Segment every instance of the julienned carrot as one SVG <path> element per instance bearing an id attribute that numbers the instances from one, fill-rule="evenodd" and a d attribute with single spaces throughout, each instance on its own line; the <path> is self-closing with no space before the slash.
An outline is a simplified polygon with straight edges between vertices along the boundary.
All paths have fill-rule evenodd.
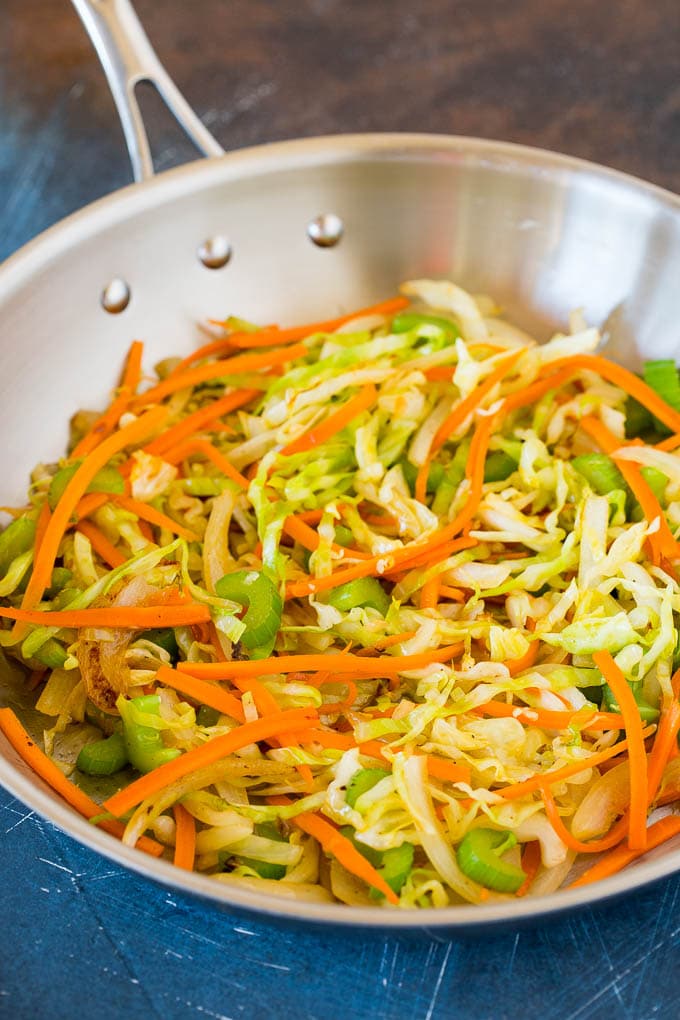
<path id="1" fill-rule="evenodd" d="M 397 296 L 374 305 L 359 309 L 333 319 L 287 328 L 270 327 L 253 333 L 238 333 L 226 338 L 223 343 L 245 348 L 279 345 L 306 338 L 315 334 L 333 332 L 353 319 L 370 315 L 388 315 L 396 313 L 410 304 L 406 298 Z"/>
<path id="2" fill-rule="evenodd" d="M 481 404 L 485 398 L 491 391 L 507 374 L 524 352 L 523 348 L 503 358 L 500 365 L 489 375 L 487 379 L 473 390 L 470 394 L 457 404 L 439 428 L 434 437 L 427 455 L 417 474 L 415 489 L 415 497 L 424 504 L 426 500 L 426 488 L 429 475 L 431 458 L 441 447 L 455 430 L 462 425 L 465 421 Z M 473 458 L 471 449 L 469 461 Z"/>
<path id="3" fill-rule="evenodd" d="M 405 642 L 416 636 L 416 630 L 393 635 L 378 639 L 373 646 L 359 649 L 356 654 L 361 657 L 374 657 L 377 652 Z"/>
<path id="4" fill-rule="evenodd" d="M 537 640 L 533 640 L 524 654 L 514 659 L 509 660 L 505 663 L 511 675 L 514 676 L 534 665 L 538 656 L 540 642 Z"/>
<path id="5" fill-rule="evenodd" d="M 634 860 L 646 852 L 660 845 L 680 832 L 680 815 L 668 815 L 648 827 L 646 831 L 646 849 L 632 850 L 627 847 L 620 846 L 613 850 L 595 864 L 566 888 L 577 888 L 612 876 L 620 871 Z"/>
<path id="6" fill-rule="evenodd" d="M 318 548 L 320 541 L 319 534 L 297 515 L 290 515 L 285 520 L 283 526 L 284 532 L 308 550 L 313 551 Z M 372 559 L 371 554 L 359 550 L 346 548 L 333 542 L 330 549 L 337 554 L 350 558 L 365 559 Z"/>
<path id="7" fill-rule="evenodd" d="M 159 682 L 200 703 L 208 706 L 243 723 L 245 718 L 241 703 L 236 697 L 213 684 L 203 681 L 184 673 L 180 673 L 168 666 L 162 665 L 156 674 Z"/>
<path id="8" fill-rule="evenodd" d="M 648 522 L 659 521 L 659 527 L 657 532 L 648 536 L 649 545 L 656 556 L 654 561 L 658 564 L 660 554 L 669 559 L 680 559 L 680 544 L 674 538 L 667 523 L 664 513 L 656 496 L 642 475 L 639 468 L 629 461 L 617 459 L 616 452 L 624 442 L 613 435 L 600 420 L 590 416 L 581 419 L 580 425 L 601 447 L 606 453 L 613 456 L 624 478 L 638 500 Z"/>
<path id="9" fill-rule="evenodd" d="M 444 528 L 440 534 L 446 533 L 448 537 L 453 537 L 459 534 L 473 519 L 479 506 L 483 491 L 485 462 L 491 436 L 493 432 L 497 414 L 480 416 L 471 442 L 466 471 L 466 476 L 470 484 L 465 503 L 463 507 L 452 521 Z M 468 539 L 470 543 L 476 544 L 476 540 Z"/>
<path id="10" fill-rule="evenodd" d="M 127 447 L 138 443 L 162 425 L 167 416 L 167 411 L 161 407 L 151 410 L 104 440 L 87 455 L 69 481 L 48 523 L 43 540 L 34 561 L 33 571 L 22 600 L 22 609 L 30 609 L 37 605 L 49 584 L 61 541 L 77 504 L 98 471 L 106 465 L 113 456 Z"/>
<path id="11" fill-rule="evenodd" d="M 236 390 L 217 400 L 210 402 L 205 406 L 187 416 L 159 436 L 145 447 L 146 452 L 153 455 L 160 455 L 213 423 L 222 416 L 244 406 L 258 396 L 260 391 L 251 389 Z"/>
<path id="12" fill-rule="evenodd" d="M 652 748 L 648 758 L 648 800 L 650 804 L 654 802 L 671 750 L 677 747 L 677 737 L 680 730 L 680 704 L 678 700 L 680 693 L 680 669 L 674 673 L 671 684 L 672 688 L 672 696 L 668 702 L 663 702 L 657 730 Z"/>
<path id="13" fill-rule="evenodd" d="M 471 770 L 469 766 L 464 764 L 458 764 L 447 759 L 431 755 L 427 755 L 427 771 L 430 776 L 453 783 L 469 783 L 471 779 Z"/>
<path id="14" fill-rule="evenodd" d="M 515 894 L 518 898 L 524 896 L 529 890 L 537 874 L 541 864 L 541 846 L 539 840 L 531 840 L 525 843 L 521 857 L 521 868 L 526 873 L 526 878 Z"/>
<path id="15" fill-rule="evenodd" d="M 159 627 L 187 626 L 210 621 L 210 612 L 207 606 L 197 603 L 188 604 L 145 606 L 114 606 L 77 610 L 49 611 L 15 609 L 7 607 L 0 607 L 0 617 L 34 625 L 77 629 L 91 627 L 122 629 L 151 629 Z"/>
<path id="16" fill-rule="evenodd" d="M 303 597 L 317 592 L 329 590 L 354 579 L 374 575 L 382 576 L 388 574 L 398 566 L 409 567 L 420 562 L 421 558 L 429 559 L 429 552 L 438 550 L 451 537 L 450 532 L 451 525 L 447 526 L 425 541 L 414 542 L 401 548 L 367 559 L 360 563 L 336 570 L 332 574 L 317 578 L 310 575 L 306 578 L 288 583 L 286 587 L 286 598 Z M 478 544 L 475 539 L 464 537 L 451 544 L 446 555 Z"/>
<path id="17" fill-rule="evenodd" d="M 33 770 L 39 776 L 80 814 L 89 820 L 102 814 L 102 808 L 81 790 L 69 781 L 61 771 L 41 749 L 36 745 L 11 709 L 4 708 L 0 710 L 0 729 L 17 753 Z M 154 856 L 160 856 L 163 852 L 163 846 L 147 836 L 142 836 L 137 842 L 137 847 Z M 124 826 L 118 821 L 111 819 L 103 819 L 95 823 L 101 828 L 120 838 L 124 831 Z"/>
<path id="18" fill-rule="evenodd" d="M 571 833 L 562 820 L 556 803 L 550 790 L 544 788 L 541 792 L 547 817 L 556 834 L 568 848 L 578 853 L 599 853 L 615 846 L 624 838 L 629 826 L 629 818 L 625 815 L 615 824 L 607 835 L 599 839 L 586 842 L 579 840 Z"/>
<path id="19" fill-rule="evenodd" d="M 177 803 L 173 806 L 173 811 L 176 827 L 175 846 L 173 863 L 178 867 L 193 872 L 195 858 L 196 838 L 196 830 L 195 819 L 181 804 Z"/>
<path id="20" fill-rule="evenodd" d="M 345 837 L 329 822 L 316 813 L 305 812 L 291 818 L 291 822 L 303 831 L 315 838 L 325 852 L 335 857 L 342 866 L 371 886 L 381 891 L 388 901 L 395 905 L 399 903 L 398 897 L 377 871 L 353 845 L 349 840 Z M 288 798 L 270 798 L 270 802 L 289 802 Z"/>
<path id="21" fill-rule="evenodd" d="M 452 587 L 448 585 L 440 585 L 440 596 L 458 602 L 466 602 L 466 596 L 463 591 Z"/>
<path id="22" fill-rule="evenodd" d="M 35 555 L 37 555 L 42 545 L 43 539 L 51 518 L 51 509 L 46 498 L 42 505 L 37 519 L 34 540 Z"/>
<path id="23" fill-rule="evenodd" d="M 79 521 L 88 517 L 109 502 L 111 494 L 107 493 L 92 492 L 85 495 L 77 504 L 73 513 L 72 519 Z"/>
<path id="24" fill-rule="evenodd" d="M 431 578 L 422 586 L 420 594 L 420 609 L 436 609 L 440 595 L 440 576 L 436 575 Z"/>
<path id="25" fill-rule="evenodd" d="M 464 642 L 416 654 L 403 656 L 382 656 L 378 658 L 366 658 L 348 653 L 283 655 L 256 660 L 204 663 L 179 662 L 177 669 L 205 679 L 235 679 L 297 672 L 332 671 L 336 674 L 357 678 L 366 677 L 383 677 L 420 668 L 431 663 L 445 663 L 464 652 Z"/>
<path id="26" fill-rule="evenodd" d="M 139 518 L 157 526 L 165 529 L 189 541 L 198 541 L 198 535 L 147 503 L 122 494 L 111 494 L 111 500 L 116 503 L 122 508 L 134 514 Z"/>
<path id="27" fill-rule="evenodd" d="M 127 558 L 120 550 L 115 547 L 96 525 L 87 520 L 81 520 L 75 529 L 82 533 L 89 541 L 93 549 L 105 563 L 114 568 L 123 564 Z"/>
<path id="28" fill-rule="evenodd" d="M 247 490 L 250 484 L 247 478 L 233 467 L 225 455 L 220 452 L 214 445 L 207 440 L 197 439 L 189 439 L 165 451 L 162 458 L 169 463 L 175 464 L 193 455 L 200 455 L 210 461 L 227 477 L 238 484 L 242 489 Z"/>
<path id="29" fill-rule="evenodd" d="M 309 708 L 288 710 L 244 724 L 226 734 L 218 736 L 147 773 L 105 801 L 103 806 L 105 810 L 119 816 L 136 807 L 139 803 L 164 789 L 172 783 L 202 768 L 207 767 L 248 745 L 303 728 L 316 719 L 316 713 Z"/>
<path id="30" fill-rule="evenodd" d="M 73 461 L 85 456 L 113 431 L 128 406 L 139 383 L 141 372 L 141 362 L 143 351 L 143 344 L 139 341 L 134 341 L 131 346 L 128 355 L 119 392 L 107 410 L 94 424 L 90 430 L 79 442 L 71 452 L 69 459 Z"/>
<path id="31" fill-rule="evenodd" d="M 465 398 L 457 404 L 436 432 L 431 445 L 431 451 L 435 454 L 449 437 L 481 404 L 484 399 L 491 391 L 509 372 L 525 352 L 525 347 L 512 352 L 502 359 L 501 363 L 490 373 L 488 377 Z"/>
<path id="32" fill-rule="evenodd" d="M 239 677 L 232 678 L 232 682 L 242 694 L 247 692 L 251 694 L 258 712 L 261 716 L 271 716 L 281 711 L 281 707 L 273 696 L 261 682 L 257 677 Z"/>
<path id="33" fill-rule="evenodd" d="M 358 393 L 337 410 L 329 415 L 322 423 L 307 431 L 283 447 L 279 452 L 281 456 L 287 456 L 308 451 L 334 437 L 361 413 L 375 403 L 377 396 L 377 390 L 373 384 L 368 384 L 360 389 Z"/>
<path id="34" fill-rule="evenodd" d="M 622 716 L 616 713 L 602 712 L 595 709 L 588 715 L 583 715 L 583 710 L 565 711 L 546 710 L 529 706 L 517 706 L 495 701 L 491 701 L 478 705 L 474 710 L 475 714 L 499 718 L 516 718 L 523 723 L 556 730 L 567 729 L 577 718 L 579 730 L 606 731 L 625 728 Z"/>
<path id="35" fill-rule="evenodd" d="M 616 757 L 628 749 L 628 740 L 624 739 L 601 751 L 593 753 L 586 758 L 554 770 L 538 773 L 529 779 L 494 791 L 505 799 L 511 800 L 526 796 L 544 788 L 548 788 L 554 783 L 563 781 L 588 769 L 596 767 L 612 758 Z M 645 738 L 654 732 L 655 726 L 649 726 L 642 732 Z"/>
<path id="36" fill-rule="evenodd" d="M 303 357 L 307 352 L 307 348 L 302 344 L 296 344 L 278 351 L 267 351 L 260 354 L 243 354 L 222 360 L 205 363 L 177 374 L 172 374 L 152 388 L 139 395 L 132 404 L 133 409 L 156 403 L 178 390 L 193 387 L 202 383 L 228 376 L 254 372 Z M 268 381 L 263 377 L 263 389 L 268 385 Z"/>
<path id="37" fill-rule="evenodd" d="M 643 729 L 638 706 L 624 675 L 608 651 L 601 651 L 593 654 L 593 659 L 611 690 L 623 716 L 628 744 L 628 754 L 630 766 L 630 800 L 628 845 L 631 850 L 645 849 L 646 841 L 646 827 L 648 800 L 647 793 L 647 758 L 644 744 Z"/>
<path id="38" fill-rule="evenodd" d="M 558 359 L 543 366 L 539 374 L 541 376 L 564 369 L 573 374 L 585 369 L 595 372 L 623 390 L 648 409 L 653 415 L 661 420 L 675 433 L 680 432 L 680 413 L 668 404 L 650 387 L 633 373 L 613 362 L 600 356 L 582 354 Z"/>

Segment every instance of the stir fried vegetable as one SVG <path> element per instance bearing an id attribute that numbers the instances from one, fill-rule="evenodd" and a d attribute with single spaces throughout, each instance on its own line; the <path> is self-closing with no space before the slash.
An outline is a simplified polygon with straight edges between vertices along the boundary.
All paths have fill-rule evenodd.
<path id="1" fill-rule="evenodd" d="M 9 679 L 23 666 L 44 731 L 29 734 L 11 709 L 0 709 L 0 727 L 19 754 L 79 812 L 130 845 L 211 877 L 300 897 L 393 909 L 437 907 L 543 893 L 604 878 L 680 831 L 671 807 L 680 797 L 677 739 L 680 728 L 680 380 L 673 362 L 649 362 L 639 377 L 597 354 L 599 333 L 579 322 L 542 345 L 500 318 L 492 301 L 445 282 L 422 280 L 404 284 L 402 296 L 333 320 L 285 329 L 229 318 L 211 325 L 216 337 L 187 357 L 159 364 L 156 382 L 142 384 L 142 345 L 133 343 L 115 398 L 104 414 L 78 413 L 73 420 L 71 450 L 61 463 L 36 467 L 27 501 L 0 536 L 0 666 Z M 101 804 L 87 796 L 95 776 Z"/>

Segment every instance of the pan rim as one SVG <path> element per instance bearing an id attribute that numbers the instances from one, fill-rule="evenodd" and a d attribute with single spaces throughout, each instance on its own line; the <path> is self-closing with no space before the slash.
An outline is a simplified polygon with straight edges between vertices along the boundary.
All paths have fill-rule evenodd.
<path id="1" fill-rule="evenodd" d="M 69 215 L 12 254 L 0 268 L 0 304 L 61 252 L 123 220 L 178 199 L 198 185 L 202 190 L 250 175 L 321 165 L 358 162 L 364 159 L 396 160 L 411 157 L 424 160 L 436 154 L 477 158 L 480 164 L 546 175 L 590 176 L 594 181 L 612 181 L 630 193 L 655 202 L 674 215 L 680 215 L 680 195 L 627 173 L 576 157 L 515 143 L 440 134 L 374 133 L 323 136 L 269 143 L 182 165 L 140 184 L 130 184 Z M 276 920 L 346 928 L 387 929 L 392 931 L 445 930 L 480 934 L 492 927 L 525 925 L 557 914 L 598 904 L 629 892 L 635 892 L 680 870 L 680 850 L 634 867 L 634 884 L 628 871 L 593 885 L 559 892 L 535 899 L 476 906 L 452 906 L 439 910 L 394 912 L 380 907 L 348 907 L 336 903 L 322 904 L 291 901 L 231 885 L 227 886 L 193 872 L 180 872 L 168 861 L 154 861 L 153 870 L 147 865 L 151 859 L 100 831 L 58 801 L 0 754 L 0 783 L 15 797 L 59 827 L 68 836 L 134 872 L 177 891 L 197 897 L 220 908 L 250 912 Z"/>

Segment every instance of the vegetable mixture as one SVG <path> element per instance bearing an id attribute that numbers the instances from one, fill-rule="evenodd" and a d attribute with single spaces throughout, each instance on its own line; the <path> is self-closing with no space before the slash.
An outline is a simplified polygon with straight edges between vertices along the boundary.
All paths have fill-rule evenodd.
<path id="1" fill-rule="evenodd" d="M 70 453 L 60 462 L 35 468 L 26 507 L 5 509 L 13 518 L 0 537 L 0 670 L 36 693 L 34 725 L 10 692 L 0 713 L 0 728 L 19 754 L 79 812 L 129 845 L 223 881 L 304 900 L 415 909 L 537 895 L 607 877 L 680 831 L 680 817 L 668 806 L 680 799 L 680 639 L 680 382 L 673 362 L 647 362 L 643 379 L 596 353 L 601 336 L 573 314 L 568 331 L 541 345 L 505 320 L 489 297 L 470 295 L 452 283 L 421 280 L 404 284 L 401 296 L 331 321 L 293 328 L 259 327 L 233 317 L 209 324 L 213 338 L 184 359 L 166 359 L 150 378 L 142 373 L 142 344 L 134 342 L 111 404 L 103 414 L 80 411 L 72 420 Z"/>

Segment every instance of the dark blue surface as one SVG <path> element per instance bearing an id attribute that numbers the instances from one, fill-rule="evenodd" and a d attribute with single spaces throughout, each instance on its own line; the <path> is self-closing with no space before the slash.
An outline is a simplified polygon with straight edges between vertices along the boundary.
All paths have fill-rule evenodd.
<path id="1" fill-rule="evenodd" d="M 441 1018 L 574 1020 L 675 1018 L 679 1015 L 677 977 L 680 966 L 680 879 L 667 881 L 618 903 L 526 930 L 465 941 L 281 928 L 249 916 L 231 916 L 153 885 L 86 851 L 0 790 L 0 860 L 2 868 L 0 959 L 0 1016 L 20 1020 L 225 1018 L 318 1020 L 437 1020 Z M 286 135 L 362 129 L 449 130 L 502 137 L 569 151 L 638 172 L 677 189 L 680 185 L 679 132 L 664 128 L 677 114 L 677 65 L 669 60 L 678 5 L 623 4 L 612 44 L 593 21 L 601 5 L 584 0 L 555 4 L 555 36 L 544 65 L 515 62 L 506 13 L 522 25 L 526 41 L 542 39 L 542 3 L 427 3 L 432 31 L 422 45 L 418 76 L 430 93 L 412 89 L 406 102 L 386 101 L 390 87 L 399 89 L 399 65 L 411 70 L 411 39 L 405 14 L 386 20 L 385 36 L 371 38 L 376 53 L 384 50 L 383 75 L 392 75 L 362 110 L 322 92 L 317 60 L 314 101 L 296 104 L 286 90 L 286 68 L 313 55 L 313 41 L 278 29 L 264 2 L 230 4 L 241 44 L 230 49 L 226 26 L 211 35 L 200 22 L 184 57 L 177 57 L 177 26 L 190 6 L 171 0 L 158 5 L 140 1 L 140 10 L 189 95 L 230 146 Z M 65 0 L 3 0 L 3 26 L 0 30 L 0 258 L 67 213 L 127 181 L 129 173 L 113 111 L 90 48 Z M 475 40 L 471 53 L 454 51 L 456 31 L 442 45 L 437 23 L 459 13 L 469 38 L 486 39 L 486 49 Z M 329 0 L 310 0 L 295 11 L 327 28 L 347 10 Z M 531 117 L 531 94 L 537 80 L 554 99 L 554 115 Z M 276 45 L 276 60 L 266 70 L 253 40 L 266 30 Z M 371 85 L 353 69 L 342 82 L 343 96 Z M 428 74 L 456 81 L 435 104 Z M 361 56 L 361 4 L 355 4 L 356 40 L 342 52 Z M 178 150 L 158 134 L 161 166 L 173 161 Z M 187 18 L 216 17 L 219 4 L 205 0 Z M 655 75 L 676 89 L 663 96 L 647 85 Z M 504 106 L 505 82 L 512 79 L 516 106 Z M 232 93 L 220 85 L 232 69 L 237 85 Z M 625 19 L 634 19 L 648 36 L 626 29 Z M 472 32 L 473 9 L 480 12 L 479 32 Z M 658 45 L 642 47 L 638 38 L 654 38 Z M 352 33 L 352 18 L 345 13 L 345 31 Z"/>
<path id="2" fill-rule="evenodd" d="M 610 907 L 588 911 L 529 930 L 475 939 L 418 938 L 276 927 L 248 915 L 231 916 L 148 883 L 82 848 L 4 793 L 0 795 L 0 848 L 3 865 L 3 937 L 0 943 L 0 1016 L 69 1020 L 73 1017 L 218 1018 L 325 1020 L 338 1017 L 378 1020 L 461 1018 L 497 1020 L 526 1016 L 552 1020 L 593 1020 L 617 1018 L 677 1018 L 677 976 L 680 954 L 679 879 L 668 881 Z"/>

